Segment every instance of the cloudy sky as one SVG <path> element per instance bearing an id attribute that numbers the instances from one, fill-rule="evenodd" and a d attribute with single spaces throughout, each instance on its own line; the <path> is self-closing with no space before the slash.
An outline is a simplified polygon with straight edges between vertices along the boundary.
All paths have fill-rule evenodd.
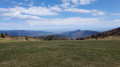
<path id="1" fill-rule="evenodd" d="M 0 0 L 0 30 L 38 30 L 56 32 L 60 32 L 77 30 L 79 29 L 84 30 L 88 30 L 103 31 L 115 28 L 120 27 L 120 0 Z"/>

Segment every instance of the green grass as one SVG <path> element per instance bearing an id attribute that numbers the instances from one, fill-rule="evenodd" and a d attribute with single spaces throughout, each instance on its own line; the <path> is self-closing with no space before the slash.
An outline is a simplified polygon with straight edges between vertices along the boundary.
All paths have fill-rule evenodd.
<path id="1" fill-rule="evenodd" d="M 98 39 L 100 40 L 120 40 L 120 36 L 108 36 L 110 37 L 100 38 Z"/>
<path id="2" fill-rule="evenodd" d="M 87 40 L 83 41 L 39 41 L 21 42 L 0 42 L 0 67 L 120 67 L 120 41 L 118 40 Z"/>
<path id="3" fill-rule="evenodd" d="M 5 38 L 0 38 L 0 42 L 17 42 L 26 41 L 25 38 L 26 37 L 15 37 L 13 38 L 7 37 Z M 29 38 L 28 41 L 41 41 L 36 39 L 30 38 Z M 15 38 L 16 38 L 16 39 L 15 40 Z"/>

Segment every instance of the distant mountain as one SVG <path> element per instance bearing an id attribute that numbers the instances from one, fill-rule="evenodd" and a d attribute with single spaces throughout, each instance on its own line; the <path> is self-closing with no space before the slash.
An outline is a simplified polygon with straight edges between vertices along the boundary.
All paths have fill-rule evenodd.
<path id="1" fill-rule="evenodd" d="M 53 35 L 57 35 L 54 33 L 41 31 L 35 31 L 21 30 L 0 30 L 0 33 L 8 33 L 9 36 L 35 36 L 36 37 L 40 36 Z M 64 37 L 74 38 L 85 37 L 90 35 L 99 33 L 99 32 L 87 30 L 83 31 L 84 30 L 75 30 L 77 31 L 65 32 L 67 33 L 57 34 L 59 35 L 66 36 Z"/>
<path id="2" fill-rule="evenodd" d="M 90 38 L 94 39 L 99 38 L 103 38 L 113 36 L 117 37 L 115 36 L 120 36 L 120 27 L 112 30 L 111 30 L 100 33 L 93 35 L 92 35 L 86 38 Z"/>
<path id="3" fill-rule="evenodd" d="M 0 30 L 0 33 L 8 33 L 9 36 L 37 36 L 35 37 L 39 36 L 52 35 L 55 33 L 41 31 L 34 31 L 22 30 Z"/>
<path id="4" fill-rule="evenodd" d="M 71 38 L 77 38 L 84 37 L 95 34 L 96 34 L 100 33 L 96 31 L 84 30 L 78 30 L 74 31 L 68 32 L 61 34 L 61 35 Z"/>

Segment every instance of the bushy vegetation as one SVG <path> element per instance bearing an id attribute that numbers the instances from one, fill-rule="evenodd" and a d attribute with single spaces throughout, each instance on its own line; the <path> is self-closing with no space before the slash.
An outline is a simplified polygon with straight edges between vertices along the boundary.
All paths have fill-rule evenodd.
<path id="1" fill-rule="evenodd" d="M 86 37 L 89 38 L 95 39 L 99 38 L 103 38 L 111 36 L 120 36 L 120 28 L 117 28 L 112 30 L 104 32 L 98 34 L 92 35 L 90 37 Z"/>
<path id="2" fill-rule="evenodd" d="M 78 38 L 75 40 L 85 40 L 85 38 Z"/>
<path id="3" fill-rule="evenodd" d="M 6 32 L 5 34 L 3 33 L 2 32 L 0 36 L 3 38 L 7 37 L 8 35 Z"/>
<path id="4" fill-rule="evenodd" d="M 81 38 L 77 38 L 77 40 L 81 40 L 90 39 L 97 39 L 95 40 L 101 39 L 105 39 L 110 37 L 114 37 L 111 39 L 115 39 L 113 38 L 118 37 L 120 36 L 120 28 L 117 28 L 109 31 L 107 31 L 100 33 L 96 34 L 85 37 Z"/>
<path id="5" fill-rule="evenodd" d="M 40 37 L 40 39 L 47 40 L 67 40 L 67 38 L 63 36 L 59 35 L 48 35 L 50 36 L 46 36 Z"/>
<path id="6" fill-rule="evenodd" d="M 2 32 L 1 34 L 1 37 L 4 38 L 5 38 L 5 36 Z"/>
<path id="7" fill-rule="evenodd" d="M 39 37 L 35 37 L 25 36 L 10 36 L 6 33 L 2 34 L 4 33 L 1 33 L 1 38 L 6 38 L 19 40 L 19 38 L 22 38 L 24 40 L 29 41 L 29 38 L 39 40 L 68 40 L 68 38 L 60 35 L 51 35 Z"/>

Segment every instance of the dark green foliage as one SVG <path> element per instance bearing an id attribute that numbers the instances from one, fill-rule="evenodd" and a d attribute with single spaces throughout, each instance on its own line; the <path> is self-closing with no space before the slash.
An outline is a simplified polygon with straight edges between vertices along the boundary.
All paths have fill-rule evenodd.
<path id="1" fill-rule="evenodd" d="M 25 40 L 28 40 L 30 38 L 27 36 L 25 36 Z"/>
<path id="2" fill-rule="evenodd" d="M 5 38 L 5 36 L 2 32 L 1 34 L 1 37 L 4 38 Z"/>
<path id="3" fill-rule="evenodd" d="M 85 40 L 85 38 L 78 38 L 75 40 Z"/>
<path id="4" fill-rule="evenodd" d="M 63 36 L 59 35 L 48 35 L 50 36 L 47 36 L 39 37 L 44 40 L 65 40 L 67 39 Z"/>
<path id="5" fill-rule="evenodd" d="M 92 35 L 88 37 L 86 37 L 86 39 L 90 38 L 94 39 L 103 38 L 110 36 L 120 36 L 120 28 L 118 28 L 108 31 L 97 34 Z"/>
<path id="6" fill-rule="evenodd" d="M 5 36 L 8 36 L 7 32 L 6 34 L 5 32 Z"/>

